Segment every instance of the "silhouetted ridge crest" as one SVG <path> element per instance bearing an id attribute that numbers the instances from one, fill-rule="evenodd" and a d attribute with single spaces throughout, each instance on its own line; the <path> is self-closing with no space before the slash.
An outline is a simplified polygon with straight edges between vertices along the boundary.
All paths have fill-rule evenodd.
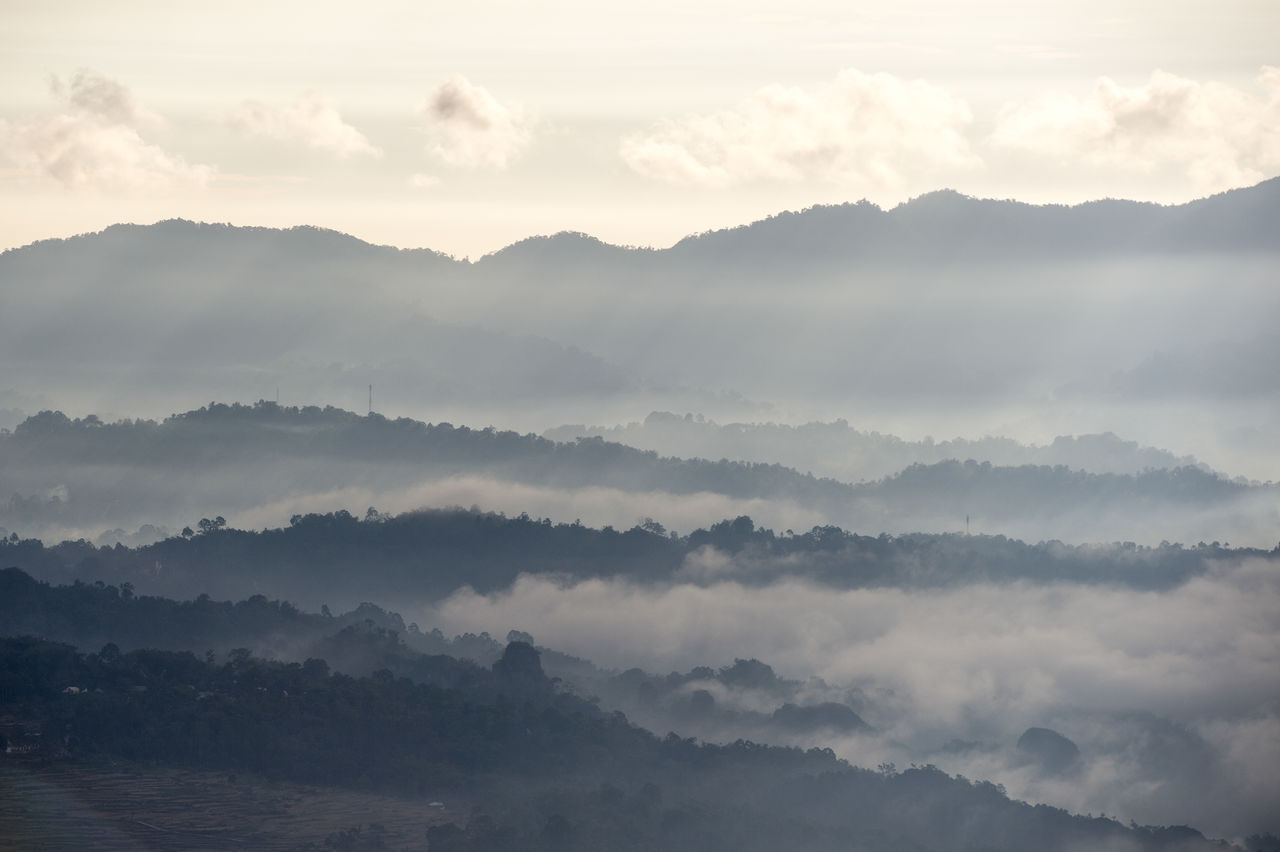
<path id="1" fill-rule="evenodd" d="M 877 260 L 943 260 L 953 258 L 993 260 L 1059 253 L 1090 253 L 1253 250 L 1273 251 L 1280 247 L 1272 225 L 1280 215 L 1280 180 L 1276 179 L 1180 205 L 1110 199 L 1067 205 L 976 198 L 951 189 L 932 191 L 885 211 L 868 201 L 787 211 L 750 224 L 689 236 L 668 250 L 668 255 L 726 262 L 770 260 L 804 264 L 826 258 Z"/>
<path id="2" fill-rule="evenodd" d="M 700 233 L 681 240 L 664 253 L 673 257 L 696 257 L 730 249 L 754 258 L 775 256 L 780 250 L 807 251 L 852 250 L 885 235 L 893 226 L 879 207 L 864 199 L 858 202 L 833 205 L 817 205 L 798 211 L 784 211 L 750 224 Z M 788 261 L 793 259 L 792 254 L 786 254 Z"/>
<path id="3" fill-rule="evenodd" d="M 206 254 L 231 247 L 269 252 L 299 252 L 313 261 L 318 258 L 331 257 L 346 259 L 404 255 L 427 261 L 454 262 L 448 255 L 429 249 L 403 249 L 392 246 L 373 244 L 339 231 L 305 224 L 282 228 L 202 222 L 176 218 L 147 225 L 126 223 L 112 225 L 100 231 L 40 241 L 19 249 L 10 249 L 0 256 L 18 252 L 35 251 L 41 254 L 54 250 L 81 249 L 92 247 L 112 257 L 174 258 L 194 262 Z"/>
<path id="4" fill-rule="evenodd" d="M 64 493 L 19 491 L 0 504 L 0 527 L 23 530 L 37 523 L 107 523 L 100 506 L 135 488 L 134 505 L 170 513 L 187 499 L 180 482 L 158 487 L 168 469 L 236 474 L 242 490 L 255 489 L 260 502 L 296 489 L 345 486 L 360 482 L 385 482 L 396 487 L 455 476 L 476 476 L 558 490 L 597 487 L 632 493 L 716 494 L 745 499 L 785 499 L 854 525 L 891 530 L 908 518 L 931 529 L 946 528 L 971 515 L 985 532 L 999 529 L 1025 536 L 1062 538 L 1061 517 L 1081 518 L 1093 537 L 1118 538 L 1126 534 L 1106 527 L 1108 517 L 1135 508 L 1149 512 L 1251 511 L 1276 492 L 1276 486 L 1229 480 L 1196 467 L 1147 468 L 1135 473 L 1091 473 L 1059 463 L 1003 465 L 973 461 L 914 462 L 894 474 L 856 484 L 811 474 L 781 464 L 671 456 L 589 436 L 561 442 L 530 434 L 356 414 L 338 408 L 293 408 L 262 401 L 252 406 L 215 404 L 162 421 L 104 422 L 92 416 L 74 420 L 51 410 L 29 418 L 0 439 L 0 464 L 69 464 L 116 471 L 108 480 L 66 474 Z M 749 518 L 727 523 L 717 547 L 735 553 L 754 533 Z M 223 495 L 212 512 L 190 500 L 191 512 L 234 514 L 234 505 Z M 323 462 L 337 458 L 358 466 L 325 472 Z M 1162 532 L 1147 541 L 1176 536 Z"/>
<path id="5" fill-rule="evenodd" d="M 930 192 L 886 210 L 866 200 L 782 212 L 748 224 L 689 235 L 665 250 L 613 245 L 585 233 L 569 231 L 526 238 L 483 257 L 475 266 L 503 268 L 527 264 L 546 266 L 651 258 L 733 262 L 774 258 L 803 263 L 814 250 L 838 258 L 920 260 L 981 251 L 986 258 L 1017 257 L 1039 250 L 1099 252 L 1136 251 L 1277 251 L 1274 224 L 1280 216 L 1280 178 L 1271 178 L 1254 186 L 1230 190 L 1183 204 L 1169 205 L 1107 198 L 1070 205 L 976 198 L 948 188 Z M 172 219 L 149 225 L 119 224 L 99 232 L 37 242 L 0 253 L 5 260 L 21 253 L 41 255 L 69 246 L 95 242 L 126 250 L 133 248 L 178 254 L 194 246 L 229 241 L 260 244 L 264 248 L 303 247 L 346 257 L 397 253 L 435 264 L 467 266 L 438 251 L 377 246 L 339 232 L 307 225 L 278 229 Z"/>
<path id="6" fill-rule="evenodd" d="M 598 262 L 618 259 L 635 252 L 647 252 L 651 250 L 617 246 L 603 241 L 589 234 L 573 231 L 563 231 L 550 235 L 534 236 L 523 239 L 482 257 L 476 264 L 488 267 L 496 265 L 502 267 L 521 265 L 553 265 L 559 262 Z"/>

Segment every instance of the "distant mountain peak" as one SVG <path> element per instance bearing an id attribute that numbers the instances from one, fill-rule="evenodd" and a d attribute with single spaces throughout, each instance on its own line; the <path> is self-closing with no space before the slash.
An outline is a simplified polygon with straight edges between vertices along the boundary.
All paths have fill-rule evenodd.
<path id="1" fill-rule="evenodd" d="M 633 251 L 650 251 L 611 244 L 584 232 L 563 230 L 549 235 L 540 235 L 528 237 L 482 257 L 477 263 L 481 265 L 506 265 L 514 263 L 553 263 L 576 258 L 598 260 L 621 256 Z"/>
<path id="2" fill-rule="evenodd" d="M 301 224 L 283 228 L 170 218 L 149 224 L 117 223 L 97 231 L 83 233 L 63 238 L 53 238 L 0 252 L 4 256 L 30 251 L 93 250 L 97 248 L 143 254 L 175 253 L 180 255 L 192 249 L 214 249 L 228 245 L 249 246 L 276 251 L 302 251 L 308 254 L 355 256 L 401 253 L 428 256 L 434 259 L 453 261 L 449 255 L 430 249 L 404 249 L 393 246 L 374 244 L 340 231 L 310 224 Z"/>
<path id="3" fill-rule="evenodd" d="M 892 210 L 896 210 L 900 208 L 923 203 L 928 203 L 954 201 L 978 201 L 983 200 L 974 196 L 968 195 L 951 188 L 943 188 L 927 192 L 896 205 Z"/>
<path id="4" fill-rule="evenodd" d="M 587 266 L 605 263 L 692 260 L 699 263 L 803 265 L 864 260 L 939 260 L 957 256 L 996 260 L 1002 256 L 1061 253 L 1280 251 L 1274 224 L 1280 217 L 1280 176 L 1178 205 L 1106 198 L 1075 204 L 1034 204 L 1011 199 L 978 198 L 949 187 L 928 192 L 886 210 L 867 200 L 783 211 L 748 224 L 691 234 L 665 250 L 612 244 L 584 232 L 567 230 L 522 239 L 468 264 L 432 249 L 404 249 L 372 244 L 343 232 L 312 225 L 275 228 L 168 219 L 149 224 L 115 224 L 97 232 L 41 241 L 0 253 L 7 260 L 21 253 L 42 255 L 95 246 L 117 253 L 187 256 L 191 250 L 219 252 L 229 243 L 278 252 L 298 251 L 311 260 L 401 253 L 432 261 L 494 268 Z"/>

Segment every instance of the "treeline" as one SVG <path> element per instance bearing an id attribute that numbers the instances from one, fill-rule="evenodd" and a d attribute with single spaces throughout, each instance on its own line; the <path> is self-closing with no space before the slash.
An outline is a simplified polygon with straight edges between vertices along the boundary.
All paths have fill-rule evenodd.
<path id="1" fill-rule="evenodd" d="M 505 644 L 485 633 L 446 637 L 439 629 L 421 629 L 398 614 L 366 601 L 348 612 L 306 612 L 288 602 L 255 595 L 240 601 L 215 600 L 204 594 L 191 601 L 135 594 L 131 584 L 109 585 L 100 581 L 55 585 L 38 581 L 18 568 L 0 569 L 0 635 L 26 635 L 70 644 L 87 651 L 110 643 L 127 650 L 150 648 L 192 652 L 202 656 L 226 654 L 237 648 L 247 648 L 257 655 L 299 661 L 311 656 L 325 659 L 339 672 L 356 675 L 387 669 L 420 682 L 453 687 L 465 684 L 477 687 L 486 683 L 485 669 L 502 656 Z M 558 674 L 599 674 L 589 662 L 549 649 L 540 650 Z M 533 641 L 528 634 L 510 630 L 506 641 Z"/>
<path id="2" fill-rule="evenodd" d="M 37 746 L 25 759 L 75 761 L 103 757 L 172 766 L 247 772 L 274 778 L 425 796 L 462 791 L 485 806 L 464 825 L 433 828 L 430 849 L 640 849 L 757 850 L 800 847 L 816 849 L 1093 849 L 1117 843 L 1143 850 L 1221 848 L 1190 829 L 1145 829 L 1009 800 L 995 785 L 948 776 L 932 767 L 871 771 L 850 767 L 825 750 L 766 747 L 743 741 L 721 747 L 672 736 L 661 739 L 550 688 L 532 647 L 513 642 L 491 670 L 505 689 L 489 699 L 418 683 L 383 670 L 359 679 L 333 673 L 320 658 L 292 664 L 269 662 L 238 651 L 221 664 L 186 653 L 145 650 L 122 653 L 111 644 L 92 654 L 29 638 L 0 638 L 0 693 L 5 714 L 23 723 L 9 734 Z"/>
<path id="3" fill-rule="evenodd" d="M 351 607 L 364 600 L 428 601 L 440 599 L 465 586 L 482 593 L 508 588 L 520 574 L 551 575 L 572 579 L 621 578 L 638 583 L 733 581 L 760 586 L 793 577 L 840 588 L 887 586 L 910 588 L 1019 580 L 1038 582 L 1105 583 L 1164 590 L 1204 573 L 1215 561 L 1251 558 L 1280 559 L 1280 551 L 1228 547 L 1216 541 L 1187 548 L 1175 543 L 1150 548 L 1129 542 L 1106 545 L 1030 544 L 1007 537 L 954 534 L 862 535 L 829 525 L 798 533 L 761 528 L 745 515 L 679 537 L 652 520 L 625 531 L 455 508 L 386 515 L 370 510 L 362 520 L 345 511 L 295 516 L 288 527 L 255 532 L 206 523 L 202 531 L 136 548 L 96 546 L 82 540 L 47 546 L 35 539 L 0 540 L 0 563 L 17 567 L 40 579 L 60 583 L 101 581 L 117 587 L 127 583 L 141 593 L 187 598 L 205 594 L 228 599 L 265 594 L 315 609 L 327 604 Z M 690 567 L 690 557 L 707 546 L 732 557 L 731 570 L 706 577 Z"/>
<path id="4" fill-rule="evenodd" d="M 240 601 L 215 600 L 206 595 L 187 601 L 135 594 L 132 584 L 108 585 L 101 581 L 56 585 L 40 582 L 17 568 L 0 569 L 0 635 L 28 635 L 72 644 L 82 649 L 94 649 L 111 642 L 127 650 L 146 648 L 221 654 L 242 646 L 267 656 L 297 659 L 319 655 L 350 675 L 386 668 L 422 681 L 450 685 L 478 677 L 473 667 L 445 665 L 440 661 L 458 658 L 487 666 L 501 656 L 503 645 L 486 634 L 466 634 L 447 639 L 439 630 L 421 631 L 416 623 L 406 624 L 400 615 L 367 602 L 347 612 L 334 614 L 326 607 L 322 613 L 305 612 L 288 602 L 255 595 Z M 556 655 L 569 664 L 572 658 Z"/>

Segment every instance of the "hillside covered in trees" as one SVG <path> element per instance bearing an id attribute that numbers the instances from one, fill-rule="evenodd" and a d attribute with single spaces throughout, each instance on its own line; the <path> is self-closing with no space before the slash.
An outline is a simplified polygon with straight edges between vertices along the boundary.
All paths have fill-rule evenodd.
<path id="1" fill-rule="evenodd" d="M 112 644 L 87 655 L 55 643 L 9 638 L 0 640 L 0 694 L 11 723 L 6 729 L 28 762 L 86 763 L 101 758 L 248 773 L 264 777 L 416 795 L 459 795 L 482 803 L 465 823 L 427 828 L 412 849 L 539 849 L 772 849 L 797 843 L 816 849 L 882 848 L 953 849 L 957 840 L 994 849 L 1065 849 L 1121 842 L 1142 850 L 1222 848 L 1191 829 L 1130 826 L 1012 801 L 995 785 L 950 776 L 933 767 L 868 770 L 851 767 L 827 751 L 775 748 L 742 741 L 722 747 L 671 735 L 660 739 L 553 688 L 530 645 L 512 642 L 491 669 L 498 695 L 428 686 L 383 670 L 359 679 L 332 672 L 322 659 L 284 665 L 233 651 L 223 664 L 186 653 L 145 650 L 122 652 Z M 20 823 L 7 829 L 36 832 L 28 841 L 39 843 L 39 830 Z"/>
<path id="2" fill-rule="evenodd" d="M 533 518 L 457 509 L 385 515 L 373 510 L 360 519 L 345 511 L 295 516 L 287 527 L 259 531 L 239 530 L 205 518 L 198 531 L 135 548 L 69 541 L 47 546 L 35 539 L 9 538 L 0 542 L 0 560 L 48 580 L 127 583 L 141 592 L 179 596 L 267 594 L 317 607 L 325 603 L 352 605 L 368 599 L 405 602 L 439 600 L 466 586 L 482 593 L 506 590 L 522 575 L 550 575 L 575 579 L 616 578 L 642 584 L 732 581 L 763 586 L 793 577 L 841 589 L 887 587 L 910 589 L 992 582 L 1103 584 L 1144 589 L 1168 589 L 1209 572 L 1214 565 L 1250 559 L 1276 559 L 1276 550 L 1228 548 L 1219 542 L 1141 548 L 1131 542 L 1106 545 L 1029 544 L 1000 536 L 967 536 L 960 534 L 863 535 L 828 526 L 779 534 L 743 516 L 680 536 L 651 521 L 624 531 Z M 728 560 L 719 571 L 698 571 L 697 561 L 712 552 Z"/>

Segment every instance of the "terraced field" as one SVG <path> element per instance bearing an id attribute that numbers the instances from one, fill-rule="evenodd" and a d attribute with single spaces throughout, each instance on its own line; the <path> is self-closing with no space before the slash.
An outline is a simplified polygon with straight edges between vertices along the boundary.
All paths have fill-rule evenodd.
<path id="1" fill-rule="evenodd" d="M 446 821 L 465 824 L 471 805 L 447 800 L 443 808 L 429 798 L 409 799 L 285 783 L 225 774 L 104 764 L 41 761 L 0 754 L 0 849 L 27 852 L 52 852 L 56 850 L 291 850 L 311 844 L 323 848 L 327 836 L 358 826 L 380 825 L 386 830 L 382 838 L 390 849 L 427 849 L 426 828 Z"/>

